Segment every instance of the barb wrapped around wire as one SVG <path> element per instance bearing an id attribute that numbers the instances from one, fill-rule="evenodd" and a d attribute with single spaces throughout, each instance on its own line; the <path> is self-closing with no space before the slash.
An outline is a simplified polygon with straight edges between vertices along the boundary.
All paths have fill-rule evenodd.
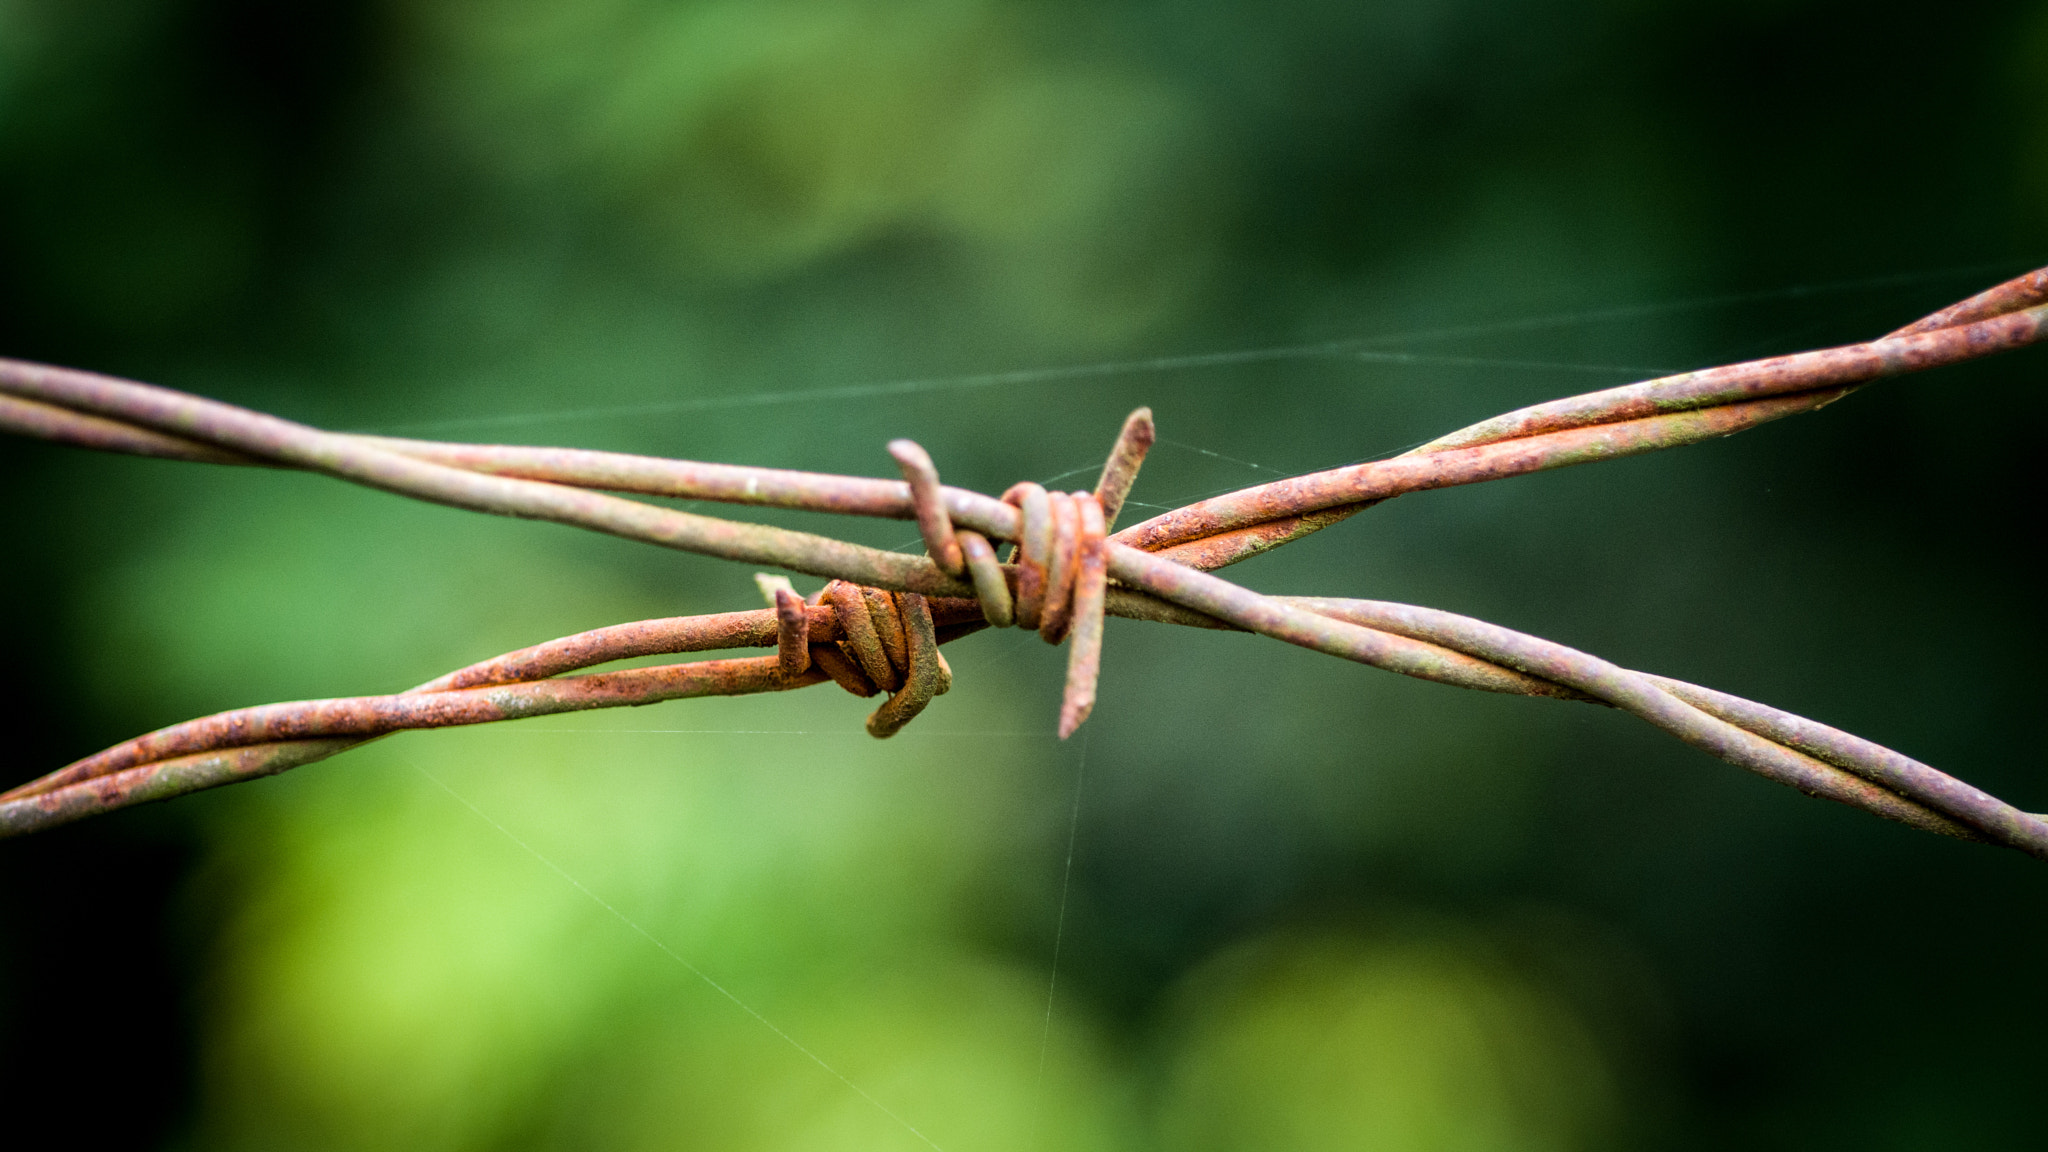
<path id="1" fill-rule="evenodd" d="M 200 462 L 300 468 L 455 507 L 564 523 L 646 542 L 829 578 L 808 600 L 782 576 L 759 575 L 767 609 L 621 624 L 511 652 L 395 695 L 294 702 L 223 712 L 128 740 L 0 795 L 0 836 L 24 833 L 112 809 L 284 771 L 389 733 L 703 696 L 780 691 L 831 681 L 860 696 L 887 695 L 866 724 L 875 737 L 892 736 L 952 685 L 941 645 L 988 627 L 1022 627 L 1070 650 L 1058 734 L 1068 737 L 1093 709 L 1105 615 L 1256 633 L 1406 675 L 1479 690 L 1597 702 L 1631 713 L 1726 761 L 1799 789 L 1932 832 L 2005 845 L 2048 860 L 2048 822 L 1903 755 L 1815 722 L 1713 690 L 1625 668 L 1538 638 L 1438 610 L 1366 600 L 1266 596 L 1208 573 L 1337 523 L 1389 497 L 1685 445 L 1823 406 L 1872 381 L 2048 340 L 2048 268 L 2004 283 L 1876 341 L 1691 372 L 1533 406 L 1463 429 L 1401 456 L 1263 484 L 1193 504 L 1110 534 L 1154 436 L 1149 409 L 1127 419 L 1093 492 L 1059 493 L 1021 482 L 997 498 L 942 485 L 929 454 L 907 439 L 887 446 L 904 479 L 891 481 L 556 448 L 459 444 L 331 433 L 188 394 L 67 369 L 0 359 L 0 430 L 104 450 Z M 907 556 L 800 532 L 662 508 L 613 492 L 916 520 L 928 555 Z M 569 675 L 616 659 L 754 647 L 776 654 Z"/>

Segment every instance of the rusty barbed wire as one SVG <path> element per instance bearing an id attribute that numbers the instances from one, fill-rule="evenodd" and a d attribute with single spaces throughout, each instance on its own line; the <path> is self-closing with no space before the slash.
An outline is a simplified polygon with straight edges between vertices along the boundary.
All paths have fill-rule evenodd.
<path id="1" fill-rule="evenodd" d="M 635 622 L 561 638 L 473 665 L 396 695 L 294 702 L 228 711 L 145 734 L 0 794 L 0 836 L 25 833 L 112 809 L 281 772 L 390 733 L 702 696 L 781 691 L 832 681 L 859 696 L 887 695 L 867 724 L 875 737 L 894 735 L 952 683 L 941 645 L 990 626 L 1032 629 L 1054 645 L 1072 639 L 1058 734 L 1070 736 L 1093 708 L 1105 615 L 1251 632 L 1410 676 L 1478 690 L 1604 703 L 1637 716 L 1726 761 L 1807 792 L 1929 831 L 2008 846 L 2048 860 L 2048 822 L 1897 752 L 1789 713 L 1682 681 L 1630 670 L 1549 641 L 1439 610 L 1374 601 L 1261 595 L 1208 573 L 1322 529 L 1393 496 L 1681 446 L 1821 407 L 1878 378 L 1969 360 L 2048 339 L 2048 267 L 1999 285 L 1875 341 L 1690 372 L 1532 406 L 1473 425 L 1399 456 L 1244 488 L 1110 532 L 1155 434 L 1149 409 L 1127 419 L 1093 492 L 1059 493 L 1021 482 L 998 499 L 941 484 L 929 454 L 909 440 L 887 446 L 905 479 L 893 481 L 569 449 L 447 443 L 327 432 L 204 398 L 75 370 L 0 359 L 0 430 L 97 449 L 188 461 L 300 468 L 455 507 L 564 523 L 641 541 L 829 578 L 811 598 L 799 597 L 783 577 L 760 576 L 766 610 Z M 655 507 L 612 492 L 915 520 L 928 555 L 909 557 L 802 532 Z M 568 675 L 626 657 L 771 647 L 777 654 Z"/>

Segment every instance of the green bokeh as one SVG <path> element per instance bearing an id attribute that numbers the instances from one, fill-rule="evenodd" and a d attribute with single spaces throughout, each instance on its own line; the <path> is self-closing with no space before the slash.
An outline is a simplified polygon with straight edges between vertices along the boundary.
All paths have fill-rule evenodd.
<path id="1" fill-rule="evenodd" d="M 1263 941 L 1220 957 L 1191 978 L 1168 1049 L 1170 1068 L 1160 1118 L 1164 1146 L 1191 1149 L 1570 1149 L 1608 1146 L 1613 1141 L 1617 1103 L 1597 1045 L 1568 1007 L 1520 984 L 1507 967 L 1468 944 L 1423 938 L 1368 946 L 1346 939 Z"/>
<path id="2" fill-rule="evenodd" d="M 994 493 L 1020 478 L 1085 485 L 1125 412 L 1149 403 L 1162 429 L 1133 513 L 1401 448 L 1506 408 L 1679 368 L 1871 336 L 2041 260 L 2048 249 L 2048 11 L 1985 3 L 1940 17 L 1903 4 L 1028 3 L 1023 0 L 508 0 L 278 6 L 194 0 L 0 0 L 0 352 L 151 379 L 329 426 L 883 475 L 888 438 L 917 437 L 951 481 Z M 1569 1150 L 1628 1147 L 2027 1148 L 2038 1135 L 2045 879 L 2036 861 L 1916 835 L 1761 784 L 1617 715 L 1570 704 L 1460 694 L 1245 638 L 1112 623 L 1096 717 L 1066 745 L 1051 736 L 1064 654 L 1021 634 L 980 634 L 948 650 L 958 686 L 896 740 L 868 740 L 862 703 L 831 688 L 397 736 L 291 774 L 0 847 L 10 909 L 83 876 L 75 904 L 0 918 L 1 1042 L 27 1096 L 85 1100 L 89 1058 L 159 1085 L 131 1139 L 182 1148 Z M 1252 588 L 1431 603 L 1775 703 L 1891 744 L 2035 809 L 2048 808 L 2038 743 L 2038 352 L 1883 385 L 1818 415 L 1680 452 L 1410 498 L 1235 571 Z M 115 459 L 5 442 L 5 619 L 18 780 L 152 726 L 259 701 L 394 691 L 493 653 L 620 620 L 753 606 L 749 570 L 541 524 L 486 519 L 293 474 Z M 139 980 L 145 961 L 87 945 L 117 912 L 159 945 L 172 1022 L 108 995 L 99 1026 L 48 1024 L 36 988 Z M 909 527 L 770 515 L 885 547 L 916 547 Z M 143 852 L 167 852 L 163 894 L 120 912 Z"/>

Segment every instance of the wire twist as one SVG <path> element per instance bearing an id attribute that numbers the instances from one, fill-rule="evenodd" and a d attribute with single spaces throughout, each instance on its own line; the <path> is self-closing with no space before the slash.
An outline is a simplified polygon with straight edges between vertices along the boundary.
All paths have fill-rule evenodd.
<path id="1" fill-rule="evenodd" d="M 1629 712 L 1724 760 L 1790 786 L 1929 831 L 2005 845 L 2048 860 L 2048 822 L 1905 756 L 1804 718 L 1696 685 L 1626 669 L 1548 641 L 1434 609 L 1370 601 L 1261 595 L 1208 573 L 1341 521 L 1395 494 L 1488 480 L 1692 443 L 1828 404 L 1872 380 L 2020 347 L 2048 337 L 2048 268 L 1992 288 L 1873 342 L 1702 370 L 1533 406 L 1466 428 L 1401 456 L 1256 486 L 1170 512 L 1109 535 L 1155 433 L 1149 409 L 1128 418 L 1093 492 L 1064 493 L 1019 483 L 998 499 L 942 485 L 928 453 L 907 439 L 889 444 L 901 482 L 552 448 L 454 444 L 331 433 L 179 392 L 67 369 L 0 360 L 0 429 L 81 446 L 182 460 L 302 468 L 461 508 L 554 521 L 666 546 L 823 576 L 831 582 L 806 600 L 781 576 L 759 575 L 766 610 L 636 622 L 562 638 L 469 666 L 397 695 L 296 702 L 223 712 L 128 740 L 0 795 L 0 836 L 289 769 L 398 730 L 468 724 L 682 698 L 788 690 L 831 680 L 860 696 L 889 695 L 866 723 L 873 736 L 892 736 L 952 684 L 940 645 L 990 626 L 1033 629 L 1051 644 L 1072 640 L 1058 731 L 1068 737 L 1093 708 L 1105 615 L 1252 632 L 1402 674 L 1478 690 L 1598 702 Z M 904 556 L 809 534 L 646 505 L 613 491 L 916 520 L 928 556 Z M 629 656 L 769 647 L 775 655 L 565 675 Z"/>
<path id="2" fill-rule="evenodd" d="M 1141 408 L 1129 416 L 1111 453 L 1096 492 L 1053 493 L 1032 482 L 1018 483 L 1001 500 L 1017 510 L 1022 520 L 1009 567 L 999 563 L 986 535 L 954 525 L 930 454 L 912 440 L 898 439 L 888 446 L 907 483 L 913 514 L 929 555 L 940 570 L 956 577 L 967 575 L 984 623 L 997 627 L 1021 626 L 1055 645 L 1073 637 L 1058 732 L 1067 739 L 1093 710 L 1099 670 L 1107 587 L 1106 530 L 1112 515 L 1103 497 L 1120 506 L 1155 436 L 1150 409 Z M 952 684 L 951 671 L 939 649 L 937 633 L 926 598 L 834 579 L 812 601 L 832 605 L 846 638 L 831 646 L 811 645 L 807 659 L 785 659 L 785 671 L 802 672 L 812 659 L 835 682 L 858 697 L 890 692 L 890 699 L 868 719 L 867 730 L 876 737 L 891 737 Z M 777 607 L 793 622 L 798 617 L 782 603 L 795 592 L 777 589 Z M 788 653 L 804 642 L 786 629 L 783 650 Z"/>

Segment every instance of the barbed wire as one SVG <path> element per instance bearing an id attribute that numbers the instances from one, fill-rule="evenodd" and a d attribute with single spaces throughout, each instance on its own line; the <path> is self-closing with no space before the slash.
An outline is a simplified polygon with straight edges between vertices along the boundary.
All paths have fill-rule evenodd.
<path id="1" fill-rule="evenodd" d="M 0 794 L 0 836 L 17 835 L 131 805 L 282 772 L 400 730 L 464 725 L 702 696 L 784 691 L 831 681 L 860 696 L 886 696 L 867 724 L 875 737 L 892 736 L 952 685 L 942 645 L 989 627 L 1022 627 L 1070 650 L 1058 734 L 1069 737 L 1093 708 L 1105 616 L 1247 631 L 1394 672 L 1476 690 L 1602 703 L 1633 714 L 1728 762 L 1804 791 L 1932 832 L 2011 847 L 2048 860 L 2048 822 L 1897 752 L 1799 716 L 1697 685 L 1625 668 L 1546 640 L 1448 612 L 1380 601 L 1262 595 L 1209 573 L 1333 525 L 1393 496 L 1649 452 L 1715 438 L 1828 404 L 1876 379 L 1963 361 L 2048 340 L 2048 267 L 2001 284 L 1875 341 L 1688 372 L 1523 408 L 1460 430 L 1398 456 L 1240 488 L 1111 532 L 1155 435 L 1149 409 L 1131 414 L 1092 492 L 1056 492 L 1023 482 L 996 498 L 942 484 L 927 452 L 908 440 L 889 444 L 902 481 L 685 461 L 578 449 L 468 444 L 329 432 L 186 393 L 65 368 L 0 359 L 0 430 L 89 448 L 179 460 L 303 469 L 457 508 L 563 523 L 657 545 L 829 578 L 819 593 L 800 598 L 784 577 L 758 576 L 769 609 L 633 622 L 569 636 L 486 660 L 395 695 L 290 702 L 222 712 L 131 739 Z M 889 552 L 813 534 L 661 507 L 625 497 L 647 495 L 917 521 L 926 556 Z M 773 647 L 776 654 L 567 675 L 627 657 Z"/>

